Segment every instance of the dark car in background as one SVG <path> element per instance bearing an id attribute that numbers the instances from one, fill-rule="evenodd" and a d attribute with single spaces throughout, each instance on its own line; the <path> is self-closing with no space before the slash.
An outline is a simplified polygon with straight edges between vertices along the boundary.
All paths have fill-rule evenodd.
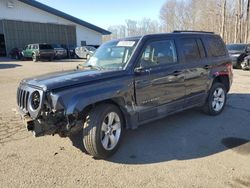
<path id="1" fill-rule="evenodd" d="M 22 53 L 23 49 L 21 48 L 15 48 L 11 49 L 11 51 L 9 53 L 9 57 L 13 58 L 11 59 L 21 60 L 23 58 Z"/>
<path id="2" fill-rule="evenodd" d="M 80 58 L 82 58 L 89 59 L 95 52 L 96 50 L 97 49 L 91 46 L 83 46 L 81 47 L 77 47 L 75 50 L 76 55 Z"/>
<path id="3" fill-rule="evenodd" d="M 75 52 L 76 46 L 75 45 L 71 45 L 61 44 L 61 45 L 65 50 L 66 48 L 67 53 L 67 57 L 71 59 L 71 58 L 75 58 L 76 60 L 77 56 Z"/>
<path id="4" fill-rule="evenodd" d="M 55 56 L 56 59 L 62 59 L 67 57 L 67 50 L 60 45 L 61 44 L 52 44 L 50 45 L 54 48 Z"/>
<path id="5" fill-rule="evenodd" d="M 243 68 L 242 67 L 241 63 L 243 62 L 245 57 L 249 55 L 250 55 L 250 44 L 229 44 L 225 47 L 227 47 L 228 51 L 233 63 L 233 67 L 239 69 Z"/>
<path id="6" fill-rule="evenodd" d="M 40 60 L 47 60 L 52 61 L 54 59 L 55 55 L 54 48 L 49 44 L 43 43 L 45 44 L 30 44 L 26 46 L 22 52 L 23 59 L 24 58 L 31 59 L 35 62 L 39 61 Z"/>
<path id="7" fill-rule="evenodd" d="M 4 42 L 0 42 L 0 58 L 2 56 L 6 56 L 6 51 Z"/>

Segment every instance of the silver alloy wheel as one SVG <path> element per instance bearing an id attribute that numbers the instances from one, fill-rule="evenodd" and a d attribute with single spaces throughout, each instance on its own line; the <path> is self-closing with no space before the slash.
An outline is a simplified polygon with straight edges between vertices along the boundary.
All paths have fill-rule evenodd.
<path id="1" fill-rule="evenodd" d="M 114 149 L 119 141 L 121 134 L 121 125 L 120 118 L 118 114 L 114 112 L 110 112 L 104 119 L 101 128 L 101 139 L 102 145 L 106 150 L 110 150 Z"/>
<path id="2" fill-rule="evenodd" d="M 214 92 L 213 96 L 212 107 L 216 112 L 220 111 L 223 107 L 225 102 L 225 93 L 223 89 L 221 88 L 217 88 Z"/>

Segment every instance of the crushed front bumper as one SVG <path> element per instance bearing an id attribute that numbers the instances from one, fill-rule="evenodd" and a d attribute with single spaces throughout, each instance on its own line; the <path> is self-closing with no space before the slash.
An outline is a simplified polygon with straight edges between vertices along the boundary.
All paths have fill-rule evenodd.
<path id="1" fill-rule="evenodd" d="M 37 119 L 33 119 L 28 115 L 21 112 L 20 111 L 21 117 L 21 118 L 27 130 L 32 132 L 35 137 L 39 137 L 47 135 L 52 135 L 59 134 L 59 136 L 64 137 L 65 137 L 69 136 L 78 132 L 82 129 L 82 121 L 72 120 L 72 118 L 68 118 L 63 115 L 63 112 L 55 113 L 56 114 L 43 115 Z"/>
<path id="2" fill-rule="evenodd" d="M 29 117 L 30 116 L 25 115 L 21 115 L 21 117 L 25 126 L 27 130 L 32 132 L 35 137 L 38 137 L 48 135 L 53 135 L 57 133 L 60 127 L 55 125 L 46 123 L 41 120 L 34 120 Z"/>

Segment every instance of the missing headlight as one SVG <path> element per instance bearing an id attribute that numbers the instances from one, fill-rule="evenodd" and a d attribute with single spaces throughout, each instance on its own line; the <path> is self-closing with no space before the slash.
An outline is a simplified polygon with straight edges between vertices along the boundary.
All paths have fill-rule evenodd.
<path id="1" fill-rule="evenodd" d="M 37 91 L 36 91 L 32 93 L 31 98 L 31 106 L 33 110 L 37 110 L 39 108 L 40 104 L 40 93 Z"/>

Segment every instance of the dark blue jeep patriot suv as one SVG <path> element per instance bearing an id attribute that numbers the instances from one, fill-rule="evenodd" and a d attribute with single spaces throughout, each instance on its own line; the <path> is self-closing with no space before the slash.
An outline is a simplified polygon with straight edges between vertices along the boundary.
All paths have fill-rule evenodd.
<path id="1" fill-rule="evenodd" d="M 106 158 L 115 153 L 119 146 L 125 129 L 134 129 L 142 124 L 159 119 L 171 114 L 195 107 L 201 107 L 208 115 L 219 115 L 223 110 L 227 100 L 227 94 L 232 83 L 232 63 L 224 43 L 220 36 L 208 32 L 188 31 L 176 31 L 172 33 L 155 34 L 109 41 L 101 46 L 89 60 L 83 65 L 81 69 L 45 75 L 21 81 L 17 91 L 17 101 L 21 115 L 24 120 L 28 130 L 33 132 L 35 136 L 51 135 L 58 134 L 63 137 L 83 132 L 83 142 L 86 152 L 97 158 Z"/>

